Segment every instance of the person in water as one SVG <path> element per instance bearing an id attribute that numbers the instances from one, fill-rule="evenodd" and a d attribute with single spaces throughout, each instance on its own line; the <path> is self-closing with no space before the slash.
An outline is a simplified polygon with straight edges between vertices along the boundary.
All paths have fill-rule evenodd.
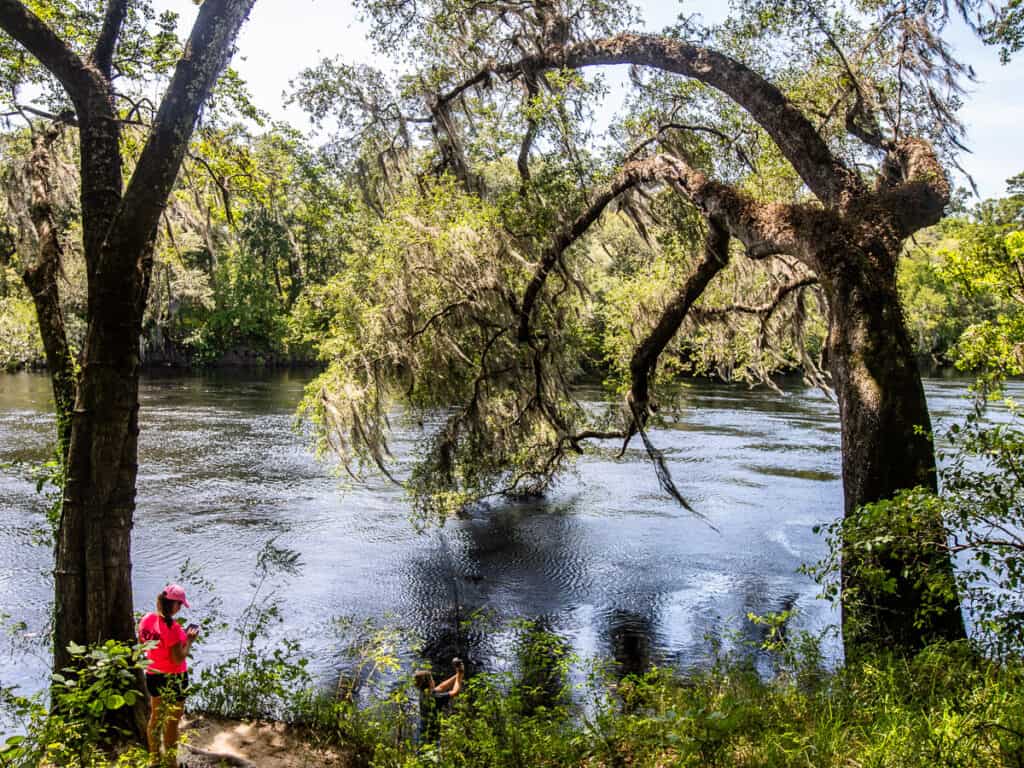
<path id="1" fill-rule="evenodd" d="M 180 720 L 188 685 L 187 657 L 199 632 L 199 627 L 193 624 L 184 629 L 173 619 L 183 606 L 190 607 L 183 588 L 177 584 L 170 584 L 163 589 L 157 598 L 155 612 L 149 613 L 140 620 L 138 635 L 141 643 L 156 643 L 146 653 L 150 663 L 145 672 L 146 686 L 150 699 L 150 715 L 147 730 L 148 749 L 155 765 L 160 761 L 161 732 L 166 764 L 175 765 Z"/>
<path id="2" fill-rule="evenodd" d="M 454 674 L 436 686 L 430 670 L 421 670 L 414 672 L 414 682 L 419 691 L 420 699 L 419 743 L 423 745 L 437 743 L 440 736 L 440 715 L 443 710 L 447 709 L 451 701 L 461 692 L 464 674 L 463 662 L 457 657 L 452 660 Z"/>

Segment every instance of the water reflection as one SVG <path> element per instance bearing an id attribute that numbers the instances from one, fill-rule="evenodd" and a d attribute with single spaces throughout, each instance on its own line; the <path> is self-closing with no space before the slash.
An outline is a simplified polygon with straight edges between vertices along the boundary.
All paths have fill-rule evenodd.
<path id="1" fill-rule="evenodd" d="M 656 629 L 652 615 L 616 608 L 606 613 L 606 623 L 602 628 L 608 649 L 608 654 L 617 664 L 617 673 L 623 676 L 630 674 L 641 674 L 650 668 L 657 660 L 653 649 L 662 646 L 658 641 Z"/>

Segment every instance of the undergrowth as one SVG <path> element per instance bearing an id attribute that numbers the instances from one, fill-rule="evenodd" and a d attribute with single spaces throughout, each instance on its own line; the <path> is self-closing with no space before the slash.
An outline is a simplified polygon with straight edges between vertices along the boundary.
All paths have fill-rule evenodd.
<path id="1" fill-rule="evenodd" d="M 966 643 L 931 646 L 911 660 L 882 654 L 832 672 L 822 669 L 817 653 L 795 654 L 790 646 L 772 648 L 777 671 L 769 680 L 757 671 L 750 655 L 722 658 L 707 670 L 686 674 L 658 667 L 642 675 L 618 677 L 613 664 L 575 660 L 557 636 L 520 626 L 514 662 L 501 671 L 475 674 L 443 720 L 437 744 L 416 744 L 416 694 L 409 682 L 410 668 L 398 665 L 393 633 L 369 633 L 356 683 L 327 693 L 310 687 L 283 689 L 272 708 L 316 746 L 335 748 L 355 768 L 415 768 L 440 764 L 477 768 L 684 766 L 791 767 L 870 766 L 900 768 L 1024 766 L 1024 667 L 1019 660 L 987 661 Z M 96 725 L 105 708 L 130 704 L 131 684 L 116 683 L 133 657 L 130 650 L 106 648 L 105 652 L 82 651 L 88 662 L 62 694 L 62 708 L 48 714 L 43 706 L 3 692 L 9 714 L 20 707 L 23 732 L 0 745 L 0 766 L 15 768 L 46 764 L 93 767 L 146 765 L 141 750 L 113 756 L 99 746 L 104 734 Z M 267 669 L 250 670 L 256 680 L 295 677 L 284 654 L 262 655 Z M 253 712 L 235 686 L 232 691 L 235 717 L 265 715 L 266 695 L 252 698 Z M 100 703 L 91 704 L 89 691 L 97 691 Z"/>
<path id="2" fill-rule="evenodd" d="M 812 661 L 810 670 L 799 660 L 766 681 L 748 659 L 727 659 L 702 672 L 683 675 L 669 669 L 654 669 L 641 676 L 616 677 L 612 668 L 594 664 L 583 682 L 565 686 L 571 697 L 539 695 L 537 688 L 513 673 L 476 675 L 443 721 L 439 744 L 415 745 L 411 686 L 402 695 L 361 708 L 321 699 L 315 708 L 295 712 L 313 738 L 349 749 L 354 766 L 414 768 L 440 764 L 478 768 L 676 766 L 792 767 L 869 766 L 900 768 L 1024 766 L 1024 667 L 1018 662 L 995 662 L 982 659 L 966 644 L 932 646 L 911 660 L 884 655 L 829 673 Z"/>

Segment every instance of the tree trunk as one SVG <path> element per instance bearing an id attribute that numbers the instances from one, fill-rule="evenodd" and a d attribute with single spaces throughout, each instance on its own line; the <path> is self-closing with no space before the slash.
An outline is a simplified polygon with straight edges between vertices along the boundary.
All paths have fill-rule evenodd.
<path id="1" fill-rule="evenodd" d="M 18 217 L 21 258 L 21 276 L 33 300 L 53 390 L 58 441 L 57 452 L 61 462 L 66 462 L 71 430 L 71 416 L 75 394 L 75 366 L 68 342 L 57 282 L 61 267 L 61 233 L 54 214 L 53 187 L 54 180 L 53 159 L 53 144 L 60 136 L 60 126 L 51 125 L 33 137 L 33 147 L 18 184 L 13 178 L 6 179 L 11 210 L 28 209 Z M 26 196 L 26 200 L 17 200 L 19 194 Z"/>
<path id="2" fill-rule="evenodd" d="M 193 132 L 198 113 L 231 56 L 235 39 L 255 0 L 204 0 L 125 190 L 123 183 L 120 124 L 115 106 L 113 58 L 128 9 L 127 0 L 111 0 L 106 5 L 102 30 L 93 53 L 84 60 L 25 4 L 14 0 L 0 0 L 0 27 L 38 59 L 61 83 L 74 105 L 80 134 L 82 240 L 88 272 L 88 324 L 81 373 L 72 420 L 61 518 L 57 540 L 55 574 L 54 666 L 58 671 L 69 664 L 68 643 L 93 644 L 112 639 L 130 642 L 134 639 L 131 580 L 130 539 L 137 477 L 139 340 L 152 266 L 153 239 Z M 143 734 L 142 705 L 134 710 L 137 733 Z"/>
<path id="3" fill-rule="evenodd" d="M 150 259 L 144 254 L 128 255 L 127 262 L 142 265 L 141 275 L 134 270 L 121 270 L 108 274 L 102 284 L 97 281 L 83 355 L 83 363 L 73 415 L 62 512 L 56 551 L 55 580 L 54 668 L 59 670 L 70 664 L 69 642 L 90 645 L 113 639 L 129 643 L 135 642 L 130 549 L 137 476 L 138 432 L 139 339 L 141 332 L 141 308 L 145 305 Z M 140 698 L 137 706 L 114 714 L 119 725 L 144 734 L 145 700 Z"/>
<path id="4" fill-rule="evenodd" d="M 871 246 L 844 255 L 826 280 L 831 315 L 827 354 L 840 408 L 845 516 L 850 517 L 863 505 L 892 497 L 898 491 L 920 486 L 936 491 L 935 459 L 930 420 L 920 375 L 900 307 L 895 282 L 895 256 L 891 253 L 873 263 L 864 263 Z M 842 567 L 844 645 L 848 658 L 872 647 L 887 646 L 910 653 L 935 640 L 953 640 L 965 638 L 964 625 L 957 597 L 938 598 L 926 592 L 925 585 L 918 582 L 926 565 L 951 573 L 952 567 L 947 551 L 937 548 L 925 554 L 924 562 L 912 563 L 882 556 L 882 568 L 897 587 L 893 591 L 883 589 L 876 579 L 865 578 L 857 548 L 845 546 Z M 934 519 L 932 532 L 922 532 L 926 541 L 945 541 L 940 519 Z M 926 605 L 939 611 L 921 611 Z"/>
<path id="5" fill-rule="evenodd" d="M 71 431 L 71 420 L 75 397 L 75 366 L 68 342 L 57 282 L 59 266 L 54 253 L 53 258 L 45 257 L 37 264 L 22 271 L 22 279 L 29 290 L 33 300 L 53 390 L 57 431 L 57 453 L 61 461 L 66 463 Z"/>

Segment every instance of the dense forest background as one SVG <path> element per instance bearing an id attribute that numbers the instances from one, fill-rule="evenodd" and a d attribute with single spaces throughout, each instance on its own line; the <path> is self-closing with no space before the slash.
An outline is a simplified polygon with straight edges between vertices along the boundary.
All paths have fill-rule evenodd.
<path id="1" fill-rule="evenodd" d="M 396 84 L 379 71 L 329 58 L 292 80 L 284 101 L 310 118 L 310 131 L 274 121 L 256 103 L 234 70 L 222 79 L 216 100 L 205 111 L 160 228 L 141 348 L 144 365 L 181 367 L 319 364 L 331 359 L 332 323 L 346 283 L 355 284 L 395 241 L 391 227 L 398 208 L 417 209 L 431 192 L 390 176 L 423 173 L 438 163 L 437 146 L 414 140 L 408 157 L 389 156 L 382 145 L 409 102 L 384 104 Z M 993 362 L 1010 375 L 1021 373 L 1019 327 L 1022 178 L 1008 178 L 1005 196 L 979 201 L 960 175 L 961 188 L 942 223 L 918 235 L 900 260 L 901 299 L 918 357 L 926 369 L 977 373 Z M 640 206 L 627 201 L 588 232 L 585 244 L 589 264 L 579 308 L 578 378 L 619 386 L 633 345 L 656 320 L 700 237 L 697 220 L 637 220 Z M 42 73 L 12 69 L 6 75 L 13 94 L 0 149 L 7 192 L 3 201 L 4 236 L 0 273 L 0 367 L 9 371 L 46 366 L 29 291 L 19 276 L 19 221 L 24 226 L 30 203 L 24 168 L 41 102 L 59 113 L 64 100 Z M 687 322 L 662 360 L 677 373 L 761 382 L 778 373 L 812 373 L 825 330 L 819 305 L 809 302 L 800 334 L 770 346 L 755 312 L 743 323 Z M 69 124 L 54 139 L 53 216 L 61 237 L 61 300 L 72 346 L 79 349 L 85 334 L 86 273 L 81 251 L 77 135 Z M 715 134 L 709 129 L 738 119 L 723 113 L 686 138 L 722 168 L 730 164 L 767 198 L 787 199 L 795 193 L 793 174 L 778 157 L 766 157 L 754 133 Z M 177 15 L 139 9 L 137 35 L 147 25 L 145 56 L 131 73 L 139 101 L 125 104 L 138 129 L 131 141 L 140 144 L 150 105 L 142 94 L 168 76 L 168 59 L 177 46 Z M 652 124 L 658 110 L 638 95 L 624 105 L 623 126 L 585 160 L 590 174 L 599 174 Z M 538 165 L 558 166 L 573 143 L 585 146 L 610 116 L 596 116 L 577 96 L 572 119 L 562 126 L 575 136 L 541 138 Z M 697 304 L 705 318 L 771 284 L 754 270 L 733 267 L 724 287 L 706 293 Z M 517 170 L 499 157 L 513 118 L 505 116 L 506 125 L 475 133 L 478 154 L 491 156 L 487 172 L 512 184 Z M 741 17 L 723 24 L 715 34 L 734 48 L 764 43 L 774 30 Z M 599 81 L 568 83 L 564 95 L 537 100 L 539 125 L 578 87 L 597 106 L 608 89 Z M 680 108 L 681 97 L 663 92 L 660 107 Z M 826 89 L 820 72 L 799 87 Z M 780 333 L 790 317 L 772 318 L 773 331 Z M 363 78 L 364 92 L 344 90 Z"/>
<path id="2" fill-rule="evenodd" d="M 235 112 L 204 125 L 192 146 L 160 231 L 140 353 L 146 365 L 175 367 L 317 365 L 331 358 L 332 324 L 346 288 L 366 277 L 372 261 L 394 242 L 393 222 L 423 203 L 422 192 L 407 190 L 385 210 L 366 193 L 366 160 L 348 157 L 287 125 L 264 122 L 238 83 L 248 122 Z M 977 202 L 963 189 L 944 221 L 917 236 L 900 259 L 899 278 L 903 307 L 918 358 L 926 370 L 976 373 L 994 365 L 1005 375 L 1024 374 L 1022 307 L 1024 300 L 1024 175 L 1008 178 L 1006 196 Z M 677 231 L 654 223 L 640 230 L 625 207 L 604 219 L 588 237 L 589 290 L 580 303 L 578 380 L 616 382 L 640 333 L 656 319 L 680 267 L 654 260 L 654 250 L 665 248 L 684 263 L 689 243 Z M 664 362 L 681 375 L 703 375 L 753 382 L 778 374 L 802 373 L 804 362 L 820 353 L 825 326 L 814 304 L 804 334 L 765 353 L 758 316 L 740 324 L 691 323 L 677 335 Z M 30 149 L 28 132 L 9 119 L 2 141 L 8 197 L 5 201 L 4 257 L 0 271 L 0 362 L 5 371 L 44 368 L 45 357 L 31 296 L 18 274 L 17 237 L 18 206 L 17 167 Z M 61 298 L 71 344 L 80 347 L 85 329 L 85 270 L 77 235 L 77 183 L 73 137 L 61 135 L 55 146 L 60 164 L 57 217 L 62 233 Z M 705 317 L 764 286 L 764 278 L 734 269 L 722 288 L 700 299 Z"/>

